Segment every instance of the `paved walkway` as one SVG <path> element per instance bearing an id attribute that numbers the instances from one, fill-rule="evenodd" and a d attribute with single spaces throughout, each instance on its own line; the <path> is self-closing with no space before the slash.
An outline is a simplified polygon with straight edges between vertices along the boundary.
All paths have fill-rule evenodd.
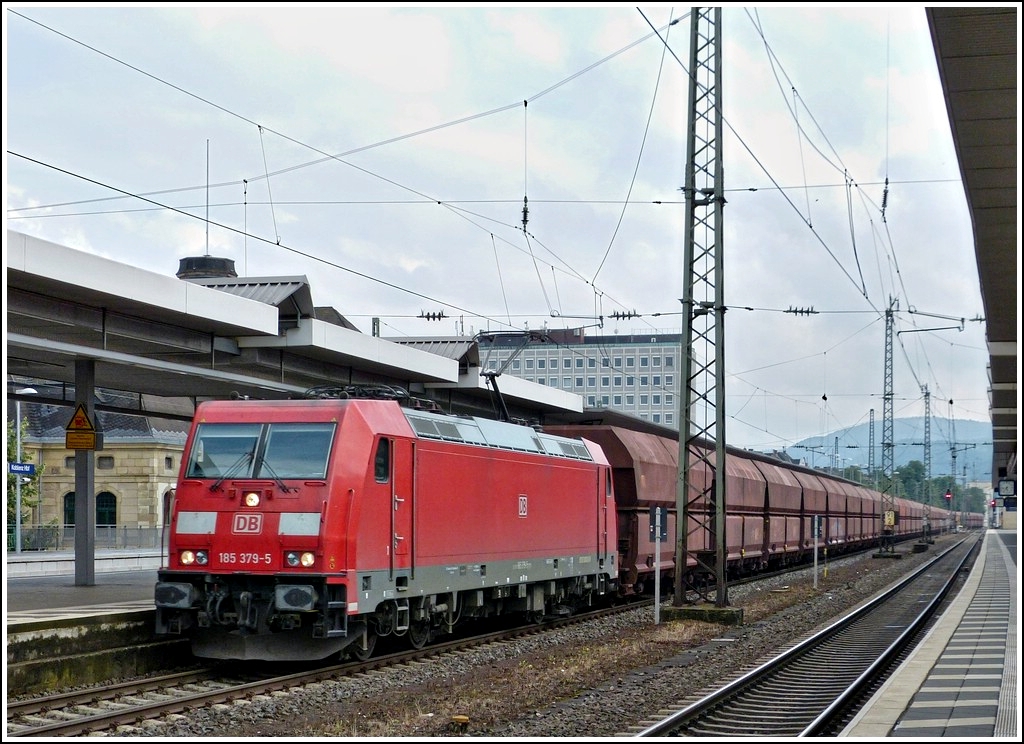
<path id="1" fill-rule="evenodd" d="M 876 738 L 892 737 L 926 739 L 942 738 L 1008 738 L 1016 741 L 1021 710 L 1016 679 L 1018 644 L 1017 607 L 1016 534 L 1012 533 L 1013 554 L 997 531 L 991 530 L 985 536 L 982 559 L 977 562 L 963 589 L 920 645 L 840 735 Z"/>

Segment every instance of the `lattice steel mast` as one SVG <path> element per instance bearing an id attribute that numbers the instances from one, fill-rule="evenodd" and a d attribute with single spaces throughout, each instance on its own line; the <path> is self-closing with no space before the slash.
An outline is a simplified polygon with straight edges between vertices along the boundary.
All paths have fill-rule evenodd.
<path id="1" fill-rule="evenodd" d="M 681 400 L 677 494 L 676 561 L 674 605 L 680 607 L 691 593 L 708 600 L 707 578 L 714 573 L 717 607 L 727 606 L 725 531 L 724 293 L 723 289 L 722 218 L 724 203 L 721 103 L 722 99 L 721 30 L 722 11 L 720 7 L 691 9 L 690 64 L 686 181 L 682 189 L 687 207 L 684 244 L 683 350 L 684 372 Z M 686 570 L 693 562 L 698 566 L 694 574 Z"/>
<path id="2" fill-rule="evenodd" d="M 894 308 L 898 307 L 898 300 L 890 297 L 890 304 L 886 311 L 883 410 L 882 463 L 882 471 L 883 479 L 881 495 L 881 514 L 882 522 L 880 552 L 885 553 L 893 553 L 895 544 L 895 528 L 896 512 L 895 497 L 892 492 L 893 484 L 893 458 L 894 452 L 893 429 L 893 340 Z"/>

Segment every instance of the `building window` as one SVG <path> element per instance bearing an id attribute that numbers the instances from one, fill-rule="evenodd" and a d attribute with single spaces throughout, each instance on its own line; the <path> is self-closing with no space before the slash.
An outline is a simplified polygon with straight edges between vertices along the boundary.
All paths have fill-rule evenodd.
<path id="1" fill-rule="evenodd" d="M 64 519 L 64 524 L 72 527 L 75 523 L 75 494 L 71 492 L 64 495 L 63 501 Z"/>
<path id="2" fill-rule="evenodd" d="M 116 497 L 112 494 L 108 492 L 97 493 L 96 502 L 96 527 L 104 527 L 116 526 Z"/>
<path id="3" fill-rule="evenodd" d="M 672 424 L 673 422 L 673 414 L 671 413 L 666 413 L 665 416 L 665 423 L 668 424 Z"/>
<path id="4" fill-rule="evenodd" d="M 492 370 L 496 370 L 497 368 L 497 360 L 489 360 L 488 364 L 488 368 Z"/>
<path id="5" fill-rule="evenodd" d="M 610 362 L 608 358 L 603 356 L 602 361 L 602 366 L 603 368 L 607 368 L 610 366 Z"/>
<path id="6" fill-rule="evenodd" d="M 614 360 L 614 367 L 619 368 L 623 367 L 622 366 L 622 358 L 620 357 L 615 357 Z"/>
<path id="7" fill-rule="evenodd" d="M 639 400 L 640 405 L 644 406 L 648 405 L 648 395 L 644 394 L 641 394 Z"/>
<path id="8" fill-rule="evenodd" d="M 593 395 L 591 395 L 587 397 L 588 406 L 592 408 L 596 406 L 596 397 Z"/>
<path id="9" fill-rule="evenodd" d="M 116 497 L 108 492 L 100 492 L 96 498 L 96 527 L 111 527 L 116 526 Z M 64 526 L 74 526 L 76 521 L 75 506 L 75 492 L 69 492 L 64 495 L 63 500 Z"/>
<path id="10" fill-rule="evenodd" d="M 610 386 L 610 377 L 608 376 L 602 376 L 601 381 L 601 386 L 606 387 Z"/>
<path id="11" fill-rule="evenodd" d="M 592 376 L 588 376 L 587 381 L 587 386 L 592 388 L 597 386 L 596 385 L 596 377 Z"/>
<path id="12" fill-rule="evenodd" d="M 613 405 L 617 406 L 621 406 L 622 404 L 622 396 L 620 395 L 614 395 L 613 398 Z"/>
<path id="13" fill-rule="evenodd" d="M 68 456 L 64 458 L 64 467 L 68 469 L 74 469 L 75 467 L 76 456 L 72 455 L 73 456 Z"/>
<path id="14" fill-rule="evenodd" d="M 526 359 L 525 361 L 527 370 L 533 369 L 534 365 L 534 359 Z M 543 360 L 538 360 L 537 367 L 543 367 Z"/>
<path id="15" fill-rule="evenodd" d="M 660 405 L 661 403 L 661 395 L 659 394 L 653 394 L 652 397 L 652 404 L 655 405 Z"/>
<path id="16" fill-rule="evenodd" d="M 98 456 L 96 461 L 96 465 L 97 469 L 114 469 L 114 460 L 113 456 Z"/>
<path id="17" fill-rule="evenodd" d="M 516 370 L 520 369 L 520 360 L 516 359 L 517 360 L 513 360 L 512 367 L 515 371 Z"/>
<path id="18" fill-rule="evenodd" d="M 658 413 L 654 413 L 652 417 L 653 422 L 656 423 L 660 423 L 660 421 L 661 415 Z"/>
<path id="19" fill-rule="evenodd" d="M 674 377 L 675 376 L 666 374 L 665 377 L 665 384 L 670 387 L 674 385 Z"/>
<path id="20" fill-rule="evenodd" d="M 604 406 L 608 406 L 609 402 L 609 396 L 607 395 L 602 395 L 602 405 Z"/>
<path id="21" fill-rule="evenodd" d="M 572 385 L 572 377 L 562 377 L 562 387 L 565 389 L 571 389 Z"/>
<path id="22" fill-rule="evenodd" d="M 588 368 L 592 369 L 596 368 L 596 359 L 592 357 L 588 357 L 587 362 L 587 364 Z"/>
<path id="23" fill-rule="evenodd" d="M 626 366 L 631 368 L 636 366 L 635 365 L 635 358 L 631 356 L 626 358 Z"/>
<path id="24" fill-rule="evenodd" d="M 575 360 L 575 367 L 578 369 L 582 369 L 584 366 L 584 358 L 582 357 L 577 357 Z"/>
<path id="25" fill-rule="evenodd" d="M 652 376 L 652 382 L 653 386 L 658 387 L 661 385 L 661 376 L 659 375 L 656 375 Z"/>
<path id="26" fill-rule="evenodd" d="M 545 368 L 546 360 L 543 358 L 541 358 L 537 360 L 537 368 L 539 369 L 543 369 Z"/>
<path id="27" fill-rule="evenodd" d="M 635 398 L 633 394 L 627 394 L 626 397 L 626 404 L 632 406 L 634 403 Z"/>
<path id="28" fill-rule="evenodd" d="M 665 359 L 665 367 L 668 368 L 673 368 L 673 356 L 666 356 Z"/>
<path id="29" fill-rule="evenodd" d="M 634 385 L 635 383 L 635 378 L 632 376 L 627 376 L 626 379 L 626 386 L 630 387 Z"/>
<path id="30" fill-rule="evenodd" d="M 673 395 L 671 394 L 666 394 L 665 397 L 665 401 L 666 405 L 672 405 L 673 403 Z"/>
<path id="31" fill-rule="evenodd" d="M 164 465 L 165 469 L 170 470 L 174 469 L 174 458 L 169 456 L 164 458 Z"/>
<path id="32" fill-rule="evenodd" d="M 652 366 L 656 367 L 660 367 L 661 365 L 661 357 L 659 356 L 656 356 L 652 357 Z"/>
<path id="33" fill-rule="evenodd" d="M 541 385 L 545 385 L 545 378 L 537 378 L 537 383 Z"/>
<path id="34" fill-rule="evenodd" d="M 576 387 L 581 388 L 584 386 L 584 378 L 582 377 L 576 377 L 575 379 L 575 383 Z"/>
<path id="35" fill-rule="evenodd" d="M 562 365 L 564 369 L 571 369 L 572 365 L 572 359 L 569 357 L 567 357 L 563 359 L 563 365 Z"/>
<path id="36" fill-rule="evenodd" d="M 643 387 L 647 387 L 649 378 L 644 375 L 640 377 L 640 385 Z"/>
<path id="37" fill-rule="evenodd" d="M 648 366 L 648 357 L 644 356 L 643 356 L 641 357 L 640 358 L 640 367 L 645 368 L 649 367 Z"/>
<path id="38" fill-rule="evenodd" d="M 622 377 L 620 376 L 615 376 L 614 379 L 614 386 L 619 387 L 621 387 L 622 383 Z"/>

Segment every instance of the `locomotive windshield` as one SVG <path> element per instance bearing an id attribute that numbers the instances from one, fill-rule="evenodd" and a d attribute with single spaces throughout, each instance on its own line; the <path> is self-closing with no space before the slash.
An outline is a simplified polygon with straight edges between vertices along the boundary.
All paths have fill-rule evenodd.
<path id="1" fill-rule="evenodd" d="M 326 477 L 328 459 L 335 430 L 335 423 L 284 423 L 262 424 L 209 423 L 198 426 L 185 477 L 218 479 L 227 478 L 288 478 L 321 479 Z"/>

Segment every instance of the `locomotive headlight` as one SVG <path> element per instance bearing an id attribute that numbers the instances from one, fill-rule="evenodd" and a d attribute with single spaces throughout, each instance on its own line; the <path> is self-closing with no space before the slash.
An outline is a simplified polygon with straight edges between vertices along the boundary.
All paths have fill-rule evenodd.
<path id="1" fill-rule="evenodd" d="M 254 507 L 259 505 L 260 501 L 260 497 L 258 493 L 254 492 L 250 492 L 245 494 L 244 499 L 244 505 L 250 507 Z"/>
<path id="2" fill-rule="evenodd" d="M 195 562 L 196 558 L 195 553 L 190 550 L 183 550 L 180 555 L 180 561 L 182 565 L 191 565 Z"/>
<path id="3" fill-rule="evenodd" d="M 300 566 L 307 568 L 313 566 L 315 559 L 314 553 L 309 551 L 300 553 L 294 551 L 290 551 L 285 554 L 285 562 L 290 567 L 296 567 Z"/>
<path id="4" fill-rule="evenodd" d="M 209 560 L 207 551 L 201 550 L 196 552 L 196 563 L 200 565 L 207 565 Z"/>

